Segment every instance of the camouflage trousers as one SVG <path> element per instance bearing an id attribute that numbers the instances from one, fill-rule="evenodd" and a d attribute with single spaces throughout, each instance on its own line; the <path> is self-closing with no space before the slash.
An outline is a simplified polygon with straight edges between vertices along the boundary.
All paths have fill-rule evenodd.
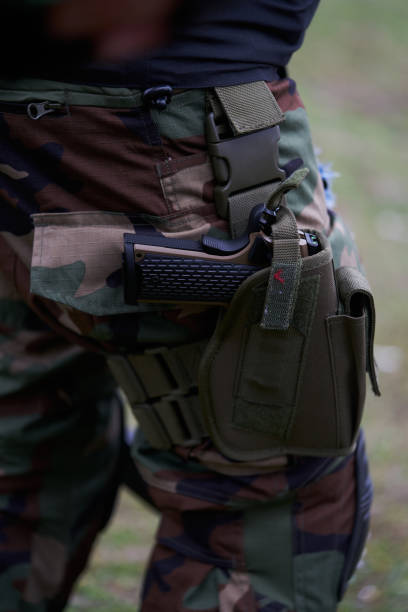
<path id="1" fill-rule="evenodd" d="M 0 612 L 62 611 L 99 533 L 110 516 L 118 487 L 125 481 L 131 461 L 124 443 L 120 401 L 105 364 L 105 354 L 181 344 L 210 337 L 219 310 L 156 304 L 126 305 L 123 300 L 120 238 L 139 224 L 150 223 L 163 232 L 227 235 L 227 223 L 217 215 L 213 197 L 214 182 L 204 136 L 205 92 L 200 90 L 179 91 L 163 113 L 145 108 L 136 90 L 89 87 L 42 81 L 0 83 Z M 172 611 L 241 612 L 327 612 L 334 611 L 360 556 L 368 530 L 371 489 L 362 434 L 352 455 L 335 459 L 285 456 L 255 462 L 231 461 L 219 453 L 208 438 L 195 448 L 174 447 L 170 452 L 152 449 L 139 430 L 132 447 L 133 481 L 139 494 L 160 510 L 162 518 L 145 576 L 141 603 L 134 602 L 144 612 Z M 355 246 L 340 216 L 328 213 L 305 111 L 294 82 L 285 78 L 269 85 L 286 117 L 281 129 L 280 162 L 282 166 L 301 156 L 310 173 L 299 189 L 287 196 L 299 223 L 328 233 L 336 265 L 359 265 Z"/>

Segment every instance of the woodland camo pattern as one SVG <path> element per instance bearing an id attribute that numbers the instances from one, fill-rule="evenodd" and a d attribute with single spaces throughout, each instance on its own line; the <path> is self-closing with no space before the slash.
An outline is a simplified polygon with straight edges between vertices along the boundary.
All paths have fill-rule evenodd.
<path id="1" fill-rule="evenodd" d="M 120 405 L 103 359 L 105 353 L 180 344 L 210 337 L 218 309 L 146 304 L 131 307 L 124 304 L 121 271 L 122 236 L 142 224 L 150 224 L 167 233 L 227 235 L 227 222 L 217 216 L 213 198 L 213 178 L 204 136 L 205 92 L 199 89 L 178 93 L 164 113 L 150 112 L 140 105 L 118 106 L 115 90 L 105 91 L 102 105 L 97 91 L 92 105 L 64 105 L 34 122 L 29 117 L 17 82 L 13 83 L 14 101 L 9 83 L 0 83 L 0 466 L 0 612 L 38 612 L 62 610 L 97 535 L 107 521 L 125 467 Z M 354 455 L 340 459 L 280 458 L 250 464 L 226 460 L 207 441 L 190 451 L 177 446 L 172 452 L 155 452 L 138 432 L 131 452 L 139 473 L 137 490 L 161 511 L 162 519 L 145 578 L 140 610 L 147 612 L 169 609 L 179 612 L 334 612 L 350 557 L 362 551 L 352 548 L 358 530 L 367 528 L 357 520 L 360 500 L 371 496 L 362 438 Z M 336 265 L 360 265 L 352 236 L 338 215 L 328 214 L 305 111 L 292 79 L 269 84 L 286 118 L 281 127 L 280 160 L 282 168 L 299 156 L 311 171 L 301 187 L 287 197 L 301 227 L 318 228 L 330 235 Z M 31 85 L 32 100 L 40 99 L 34 80 Z M 52 89 L 40 98 L 52 100 Z"/>

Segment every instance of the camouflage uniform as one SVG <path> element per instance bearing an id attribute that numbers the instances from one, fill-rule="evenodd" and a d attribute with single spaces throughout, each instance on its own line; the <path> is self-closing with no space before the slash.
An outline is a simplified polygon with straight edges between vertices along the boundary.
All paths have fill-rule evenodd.
<path id="1" fill-rule="evenodd" d="M 216 321 L 218 308 L 199 309 L 156 304 L 124 305 L 121 272 L 122 235 L 141 223 L 151 223 L 164 232 L 188 231 L 226 236 L 226 222 L 217 216 L 213 198 L 213 177 L 204 139 L 205 90 L 189 90 L 176 94 L 164 112 L 146 109 L 140 102 L 140 91 L 78 86 L 43 81 L 0 83 L 0 207 L 1 443 L 0 612 L 61 610 L 99 532 L 109 515 L 126 460 L 122 437 L 120 405 L 103 359 L 106 353 L 180 344 L 208 338 Z M 206 440 L 195 448 L 174 447 L 171 451 L 154 450 L 138 431 L 131 453 L 142 478 L 137 489 L 163 513 L 144 583 L 141 610 L 249 612 L 328 612 L 334 610 L 360 555 L 367 534 L 371 489 L 361 435 L 353 455 L 336 459 L 284 457 L 250 463 L 227 460 Z M 339 216 L 328 214 L 305 112 L 294 82 L 285 78 L 269 85 L 286 117 L 281 127 L 280 165 L 300 156 L 311 171 L 299 189 L 290 193 L 287 201 L 302 226 L 319 228 L 330 236 L 336 265 L 359 265 L 354 243 Z M 26 113 L 31 102 L 50 101 L 54 105 L 35 123 Z"/>

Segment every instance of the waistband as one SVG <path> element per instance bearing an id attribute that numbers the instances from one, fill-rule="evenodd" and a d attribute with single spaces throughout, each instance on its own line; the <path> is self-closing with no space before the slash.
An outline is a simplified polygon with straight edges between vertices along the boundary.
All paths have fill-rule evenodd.
<path id="1" fill-rule="evenodd" d="M 80 106 L 91 106 L 109 108 L 121 108 L 126 109 L 142 107 L 146 105 L 146 93 L 162 88 L 156 87 L 147 90 L 140 88 L 112 87 L 88 85 L 40 79 L 26 79 L 10 80 L 0 79 L 0 102 L 11 103 L 28 104 L 33 102 L 46 100 L 51 103 L 58 103 L 65 106 L 75 105 Z M 206 93 L 214 87 L 209 88 L 173 89 L 169 87 L 172 94 L 172 107 L 179 106 L 186 106 L 198 100 L 203 101 Z M 153 109 L 155 105 L 150 105 Z"/>
<path id="2" fill-rule="evenodd" d="M 21 79 L 12 81 L 0 80 L 0 100 L 4 102 L 29 103 L 36 99 L 41 100 L 45 99 L 51 102 L 56 102 L 67 105 L 75 105 L 124 108 L 135 108 L 143 105 L 143 90 L 118 87 L 105 87 L 76 84 L 38 79 Z M 186 93 L 199 90 L 189 90 L 181 93 Z"/>

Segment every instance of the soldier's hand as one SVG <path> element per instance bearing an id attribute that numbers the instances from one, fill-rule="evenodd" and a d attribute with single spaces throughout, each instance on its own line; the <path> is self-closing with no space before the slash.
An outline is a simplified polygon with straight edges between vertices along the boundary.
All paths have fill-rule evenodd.
<path id="1" fill-rule="evenodd" d="M 96 59 L 116 60 L 142 53 L 163 43 L 169 33 L 170 16 L 181 0 L 63 0 L 48 9 L 48 30 L 50 35 L 60 40 L 71 41 L 81 39 L 87 39 L 91 41 Z"/>

